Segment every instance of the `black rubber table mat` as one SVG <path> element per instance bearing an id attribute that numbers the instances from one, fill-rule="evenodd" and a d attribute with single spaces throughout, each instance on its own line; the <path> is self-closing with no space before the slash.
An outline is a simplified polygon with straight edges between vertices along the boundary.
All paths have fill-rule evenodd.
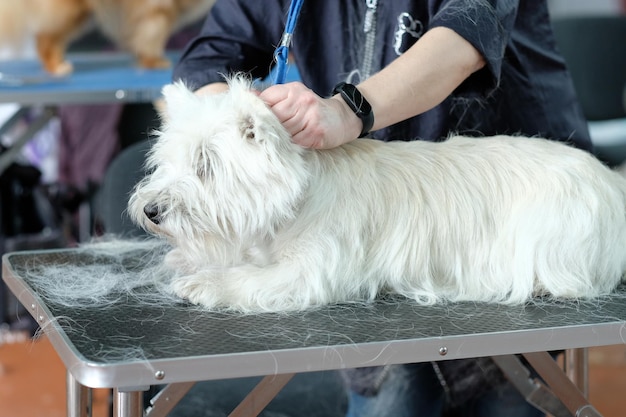
<path id="1" fill-rule="evenodd" d="M 111 304 L 70 306 L 49 299 L 41 279 L 30 279 L 49 266 L 83 268 L 92 272 L 96 266 L 132 274 L 141 272 L 155 261 L 141 248 L 124 252 L 121 256 L 78 249 L 7 253 L 3 258 L 3 280 L 43 327 L 68 369 L 80 383 L 92 387 L 132 387 L 159 383 L 203 380 L 367 366 L 539 351 L 624 343 L 624 329 L 626 317 L 626 287 L 620 287 L 614 295 L 591 301 L 558 301 L 538 299 L 523 306 L 513 306 L 479 303 L 453 303 L 424 307 L 399 296 L 388 296 L 370 304 L 348 303 L 299 312 L 247 315 L 235 313 L 203 310 L 182 301 L 143 303 L 156 290 L 148 284 L 134 288 L 131 294 L 111 294 Z M 88 280 L 100 279 L 86 273 L 81 279 Z"/>

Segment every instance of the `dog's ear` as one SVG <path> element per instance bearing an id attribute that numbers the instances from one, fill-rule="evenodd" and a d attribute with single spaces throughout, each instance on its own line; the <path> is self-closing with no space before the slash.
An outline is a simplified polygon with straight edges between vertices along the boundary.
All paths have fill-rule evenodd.
<path id="1" fill-rule="evenodd" d="M 188 106 L 190 102 L 198 99 L 193 92 L 186 87 L 181 81 L 175 82 L 177 83 L 165 85 L 162 90 L 162 94 L 164 99 L 164 104 L 161 105 L 158 110 L 162 119 L 166 121 L 183 115 L 189 112 Z"/>
<path id="2" fill-rule="evenodd" d="M 248 141 L 254 141 L 258 143 L 262 143 L 262 136 L 258 134 L 257 126 L 253 116 L 249 114 L 245 114 L 240 116 L 239 121 L 239 126 L 241 137 Z"/>

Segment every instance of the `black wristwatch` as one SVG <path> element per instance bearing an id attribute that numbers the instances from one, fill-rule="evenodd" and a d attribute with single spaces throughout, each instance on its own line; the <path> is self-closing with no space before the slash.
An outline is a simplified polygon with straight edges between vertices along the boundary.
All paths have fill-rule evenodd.
<path id="1" fill-rule="evenodd" d="M 374 123 L 374 115 L 370 104 L 369 103 L 355 86 L 349 83 L 341 82 L 334 87 L 333 94 L 340 94 L 342 98 L 350 108 L 362 122 L 363 126 L 359 138 L 366 136 L 370 131 Z"/>

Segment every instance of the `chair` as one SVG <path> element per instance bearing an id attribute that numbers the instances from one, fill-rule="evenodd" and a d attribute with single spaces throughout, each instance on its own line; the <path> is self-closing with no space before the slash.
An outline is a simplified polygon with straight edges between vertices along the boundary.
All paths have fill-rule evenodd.
<path id="1" fill-rule="evenodd" d="M 102 181 L 102 185 L 94 199 L 94 205 L 93 210 L 95 218 L 100 221 L 105 233 L 126 237 L 137 237 L 145 235 L 144 231 L 132 223 L 126 211 L 128 200 L 135 185 L 145 174 L 144 165 L 145 158 L 150 146 L 150 141 L 144 140 L 131 145 L 120 152 L 114 159 L 109 166 Z"/>
<path id="2" fill-rule="evenodd" d="M 574 85 L 585 116 L 588 120 L 591 135 L 598 157 L 611 165 L 618 165 L 626 159 L 626 110 L 624 100 L 626 81 L 626 16 L 614 15 L 598 15 L 596 16 L 578 16 L 562 17 L 553 19 L 553 27 L 557 45 L 567 64 L 573 79 Z"/>

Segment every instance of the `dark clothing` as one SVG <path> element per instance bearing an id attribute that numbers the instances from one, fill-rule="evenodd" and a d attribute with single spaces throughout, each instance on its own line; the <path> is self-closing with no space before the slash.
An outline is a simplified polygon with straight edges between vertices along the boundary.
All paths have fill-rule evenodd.
<path id="1" fill-rule="evenodd" d="M 304 2 L 293 40 L 292 51 L 304 84 L 322 96 L 328 96 L 338 81 L 358 82 L 360 77 L 380 70 L 409 48 L 426 31 L 439 25 L 451 28 L 471 43 L 481 52 L 487 63 L 486 67 L 474 74 L 460 86 L 454 94 L 432 110 L 386 129 L 374 133 L 376 138 L 388 140 L 442 140 L 452 133 L 471 135 L 517 134 L 545 137 L 569 142 L 589 151 L 591 146 L 585 120 L 576 98 L 572 82 L 563 60 L 557 52 L 545 1 L 513 0 L 407 0 L 379 1 L 376 10 L 372 49 L 362 28 L 366 11 L 365 0 L 317 0 Z M 238 71 L 249 72 L 254 78 L 267 76 L 272 64 L 274 48 L 281 39 L 290 0 L 222 0 L 217 2 L 207 19 L 200 35 L 189 44 L 174 72 L 174 79 L 182 79 L 195 89 L 212 82 L 223 81 L 222 75 Z"/>

